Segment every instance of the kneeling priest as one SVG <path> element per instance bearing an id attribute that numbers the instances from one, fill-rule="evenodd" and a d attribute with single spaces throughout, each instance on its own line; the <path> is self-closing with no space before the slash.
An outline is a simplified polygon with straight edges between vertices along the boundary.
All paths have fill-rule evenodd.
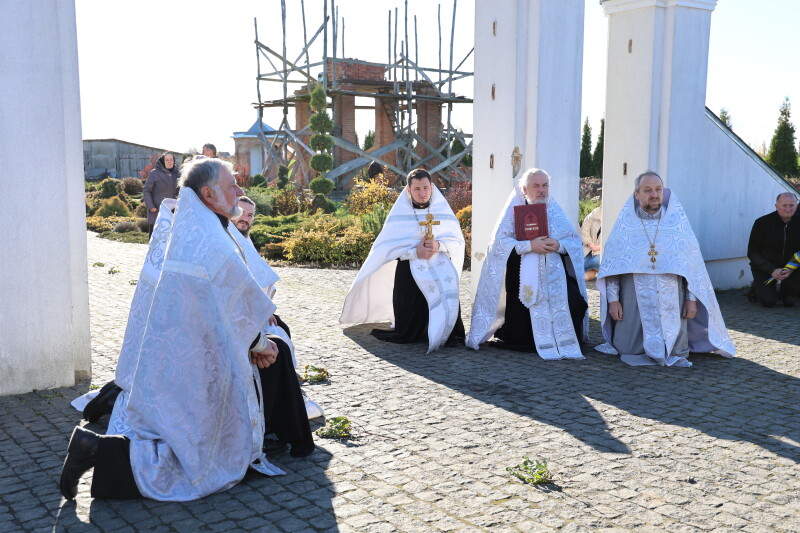
<path id="1" fill-rule="evenodd" d="M 446 200 L 433 184 L 429 173 L 421 168 L 409 172 L 406 188 L 402 191 L 388 215 L 384 225 L 346 297 L 340 321 L 347 324 L 393 321 L 394 330 L 373 330 L 373 335 L 382 340 L 398 343 L 427 342 L 429 353 L 448 342 L 458 342 L 464 338 L 464 327 L 460 316 L 459 293 L 459 281 L 464 259 L 465 244 L 459 223 Z"/>
<path id="2" fill-rule="evenodd" d="M 636 178 L 634 192 L 622 209 L 606 242 L 597 283 L 601 298 L 601 320 L 603 336 L 607 342 L 597 347 L 597 351 L 610 354 L 619 354 L 625 363 L 633 365 L 691 366 L 688 357 L 690 352 L 716 353 L 726 357 L 734 357 L 735 349 L 727 331 L 695 236 L 680 202 L 655 172 L 647 171 Z"/>
<path id="3" fill-rule="evenodd" d="M 582 240 L 557 202 L 549 196 L 550 177 L 543 169 L 529 169 L 522 174 L 508 200 L 491 237 L 476 294 L 467 346 L 476 349 L 494 335 L 493 344 L 517 350 L 535 352 L 544 359 L 583 359 L 580 342 L 585 340 L 588 326 L 586 292 L 583 270 Z M 529 240 L 517 240 L 515 229 L 515 207 L 528 204 L 546 204 L 546 235 Z"/>

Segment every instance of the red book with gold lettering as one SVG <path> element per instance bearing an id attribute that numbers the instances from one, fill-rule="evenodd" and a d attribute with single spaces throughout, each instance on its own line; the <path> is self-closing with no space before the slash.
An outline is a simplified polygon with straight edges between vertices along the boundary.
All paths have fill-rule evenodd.
<path id="1" fill-rule="evenodd" d="M 541 236 L 548 237 L 547 204 L 543 203 L 538 204 L 528 204 L 515 206 L 514 211 L 516 239 L 520 241 L 529 241 Z"/>

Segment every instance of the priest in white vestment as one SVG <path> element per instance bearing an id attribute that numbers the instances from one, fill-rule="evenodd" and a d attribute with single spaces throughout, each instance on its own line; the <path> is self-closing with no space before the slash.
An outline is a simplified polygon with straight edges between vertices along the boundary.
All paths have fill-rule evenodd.
<path id="1" fill-rule="evenodd" d="M 125 422 L 126 434 L 101 436 L 77 426 L 73 432 L 60 481 L 61 492 L 67 499 L 74 499 L 81 474 L 93 466 L 92 496 L 99 498 L 133 498 L 142 496 L 165 501 L 188 501 L 228 488 L 240 481 L 249 467 L 271 476 L 284 473 L 267 461 L 263 453 L 264 417 L 258 370 L 275 362 L 279 350 L 265 330 L 275 306 L 248 269 L 245 253 L 227 226 L 230 218 L 238 214 L 237 197 L 242 194 L 227 163 L 207 159 L 190 162 L 182 171 L 182 187 L 158 278 L 150 297 L 141 299 L 145 316 L 140 339 L 134 336 L 121 373 L 123 389 L 128 391 Z"/>
<path id="2" fill-rule="evenodd" d="M 460 316 L 459 283 L 464 259 L 465 243 L 459 222 L 444 197 L 432 182 L 429 173 L 421 168 L 409 172 L 407 183 L 388 215 L 383 228 L 346 296 L 339 323 L 347 324 L 391 321 L 395 327 L 391 330 L 373 330 L 373 335 L 382 340 L 399 343 L 424 342 L 428 345 L 428 354 L 446 343 L 460 343 L 464 336 L 464 327 Z M 428 229 L 432 234 L 432 239 L 426 236 Z"/>
<path id="3" fill-rule="evenodd" d="M 690 353 L 716 353 L 725 357 L 733 357 L 735 349 L 726 329 L 697 241 L 681 204 L 656 173 L 648 171 L 636 178 L 634 192 L 621 211 L 606 243 L 597 283 L 601 298 L 601 314 L 602 332 L 606 342 L 595 349 L 601 352 L 620 355 L 623 362 L 633 365 L 691 366 L 688 357 Z"/>
<path id="4" fill-rule="evenodd" d="M 583 270 L 582 240 L 555 199 L 549 196 L 550 175 L 539 169 L 529 169 L 521 174 L 499 218 L 489 242 L 486 259 L 483 264 L 476 294 L 467 346 L 476 349 L 494 336 L 491 344 L 520 351 L 535 352 L 545 360 L 569 359 L 584 359 L 580 346 L 586 337 L 588 325 L 586 292 Z M 516 240 L 514 206 L 544 202 L 547 206 L 547 235 L 531 240 Z"/>

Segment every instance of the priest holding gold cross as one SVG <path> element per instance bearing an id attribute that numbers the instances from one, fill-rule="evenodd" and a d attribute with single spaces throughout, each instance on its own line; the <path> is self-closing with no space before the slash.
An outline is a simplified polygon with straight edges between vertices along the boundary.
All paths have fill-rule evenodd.
<path id="1" fill-rule="evenodd" d="M 602 264 L 598 273 L 597 286 L 601 296 L 601 315 L 602 331 L 606 342 L 595 349 L 601 352 L 620 355 L 624 362 L 633 365 L 692 366 L 688 359 L 690 352 L 714 353 L 733 358 L 735 349 L 727 332 L 697 241 L 682 206 L 675 195 L 665 187 L 660 175 L 648 170 L 636 178 L 633 195 L 623 207 L 605 245 Z"/>
<path id="2" fill-rule="evenodd" d="M 430 174 L 425 169 L 414 169 L 407 175 L 407 185 L 400 194 L 370 252 L 348 293 L 340 319 L 341 323 L 367 323 L 389 321 L 395 326 L 390 330 L 376 329 L 371 332 L 377 338 L 388 342 L 401 343 L 425 342 L 429 353 L 447 343 L 452 344 L 459 343 L 464 337 L 464 326 L 460 315 L 459 294 L 459 282 L 464 260 L 465 243 L 459 223 L 446 200 L 432 182 Z"/>

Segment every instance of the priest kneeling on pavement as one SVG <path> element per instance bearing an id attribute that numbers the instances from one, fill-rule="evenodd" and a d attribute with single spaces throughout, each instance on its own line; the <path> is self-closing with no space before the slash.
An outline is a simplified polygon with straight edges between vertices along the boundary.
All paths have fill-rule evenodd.
<path id="1" fill-rule="evenodd" d="M 351 324 L 390 321 L 394 323 L 394 330 L 373 330 L 373 335 L 382 340 L 398 343 L 427 342 L 429 353 L 445 344 L 460 342 L 464 337 L 464 327 L 460 316 L 459 293 L 459 281 L 463 265 L 465 244 L 459 223 L 446 200 L 432 183 L 430 175 L 425 169 L 414 169 L 407 175 L 407 183 L 388 215 L 384 226 L 353 283 L 345 300 L 339 323 Z"/>
<path id="2" fill-rule="evenodd" d="M 544 359 L 583 359 L 580 343 L 585 340 L 588 326 L 586 294 L 583 265 L 582 240 L 557 202 L 549 196 L 550 175 L 539 169 L 529 169 L 522 174 L 508 200 L 491 237 L 476 294 L 467 346 L 476 349 L 494 335 L 495 339 L 492 344 L 522 351 L 536 352 Z M 516 239 L 514 207 L 527 204 L 546 204 L 547 222 L 547 236 L 521 241 Z"/>
<path id="3" fill-rule="evenodd" d="M 632 365 L 692 366 L 688 359 L 689 353 L 716 353 L 726 357 L 733 357 L 735 349 L 726 329 L 697 241 L 684 211 L 675 194 L 663 186 L 663 181 L 655 172 L 647 171 L 636 178 L 634 192 L 622 209 L 606 242 L 597 284 L 601 297 L 601 313 L 602 333 L 607 342 L 597 347 L 597 351 L 610 354 L 620 354 L 623 361 Z"/>
<path id="4" fill-rule="evenodd" d="M 77 426 L 73 432 L 60 479 L 60 491 L 68 500 L 76 497 L 79 477 L 93 466 L 92 497 L 115 499 L 145 497 L 167 501 L 189 501 L 231 487 L 243 478 L 248 467 L 271 476 L 284 473 L 267 461 L 263 451 L 265 423 L 262 380 L 267 381 L 259 372 L 283 361 L 290 366 L 288 349 L 280 338 L 267 335 L 268 320 L 276 308 L 248 268 L 246 255 L 228 227 L 229 219 L 238 215 L 237 196 L 243 193 L 234 180 L 230 165 L 215 159 L 203 159 L 190 162 L 182 171 L 182 187 L 157 280 L 151 298 L 141 298 L 146 327 L 126 329 L 124 376 L 109 427 L 120 428 L 119 434 L 101 436 Z M 292 448 L 292 455 L 308 455 L 314 448 L 309 428 Z"/>

